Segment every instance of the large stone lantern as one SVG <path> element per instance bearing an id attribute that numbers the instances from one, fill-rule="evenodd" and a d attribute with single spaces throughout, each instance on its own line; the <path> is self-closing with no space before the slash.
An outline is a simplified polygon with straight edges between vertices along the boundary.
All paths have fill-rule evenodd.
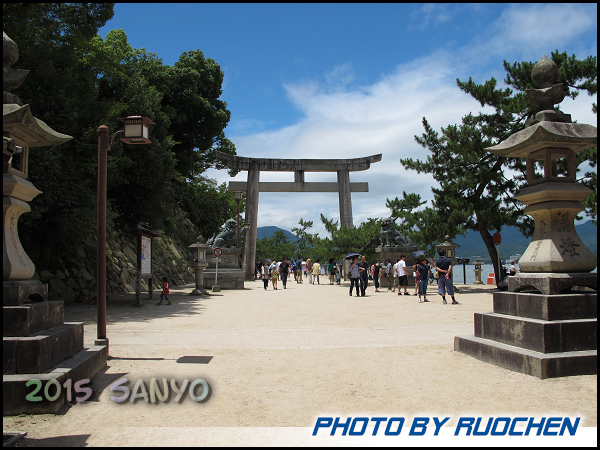
<path id="1" fill-rule="evenodd" d="M 194 254 L 195 285 L 195 289 L 188 295 L 209 295 L 208 291 L 204 287 L 204 269 L 208 268 L 207 252 L 213 250 L 209 244 L 197 243 L 189 246 Z"/>
<path id="2" fill-rule="evenodd" d="M 585 209 L 582 202 L 591 191 L 585 186 L 576 182 L 576 153 L 597 146 L 597 129 L 592 125 L 572 123 L 569 115 L 553 109 L 552 104 L 561 102 L 564 96 L 561 84 L 551 85 L 556 81 L 557 71 L 556 64 L 543 55 L 532 71 L 532 79 L 542 88 L 527 91 L 533 104 L 547 108 L 528 120 L 529 126 L 520 132 L 514 134 L 505 141 L 486 150 L 499 156 L 525 158 L 528 185 L 522 189 L 516 198 L 527 206 L 523 212 L 535 219 L 535 229 L 532 241 L 519 261 L 519 265 L 523 273 L 576 273 L 589 272 L 596 267 L 597 261 L 595 256 L 580 239 L 574 227 L 574 220 L 577 214 Z M 558 169 L 560 161 L 566 168 L 566 173 L 559 174 Z"/>
<path id="3" fill-rule="evenodd" d="M 522 272 L 509 278 L 508 292 L 493 293 L 494 313 L 475 314 L 475 336 L 455 336 L 455 350 L 502 367 L 543 378 L 590 374 L 597 374 L 597 274 L 589 273 L 597 264 L 596 258 L 575 232 L 574 221 L 576 214 L 584 209 L 582 201 L 591 191 L 575 181 L 576 153 L 597 146 L 597 129 L 591 125 L 572 123 L 570 116 L 553 107 L 564 99 L 562 84 L 556 84 L 558 72 L 556 64 L 544 56 L 532 69 L 532 79 L 539 88 L 526 91 L 531 102 L 542 110 L 527 120 L 525 129 L 512 135 L 505 141 L 486 150 L 500 156 L 526 158 L 528 185 L 522 189 L 516 198 L 526 205 L 524 212 L 535 219 L 535 229 L 532 241 L 519 261 Z M 559 173 L 560 165 L 566 169 L 564 174 Z M 583 291 L 580 287 L 592 288 Z"/>
<path id="4" fill-rule="evenodd" d="M 32 115 L 29 105 L 23 105 L 18 97 L 10 91 L 19 87 L 29 71 L 12 69 L 11 65 L 16 62 L 18 55 L 17 45 L 3 32 L 3 212 L 4 234 L 3 257 L 3 305 L 18 305 L 29 300 L 32 295 L 37 299 L 47 299 L 47 285 L 32 279 L 35 272 L 35 266 L 24 250 L 19 239 L 17 224 L 20 215 L 32 211 L 28 203 L 41 193 L 28 179 L 28 157 L 30 148 L 58 145 L 68 141 L 73 137 L 56 132 L 43 122 Z"/>
<path id="5" fill-rule="evenodd" d="M 28 71 L 11 69 L 11 65 L 18 59 L 18 47 L 7 35 L 3 34 L 3 202 L 4 228 L 3 265 L 3 415 L 57 413 L 67 400 L 65 390 L 57 394 L 53 401 L 40 397 L 40 401 L 30 401 L 31 383 L 41 380 L 49 386 L 51 381 L 60 387 L 69 380 L 91 378 L 106 365 L 108 353 L 106 346 L 95 346 L 84 348 L 83 323 L 74 322 L 64 323 L 64 301 L 48 301 L 48 285 L 32 279 L 36 268 L 20 243 L 17 227 L 18 218 L 31 210 L 28 203 L 41 193 L 27 178 L 28 170 L 28 156 L 30 148 L 58 145 L 68 141 L 72 137 L 57 132 L 31 114 L 30 105 L 23 105 L 20 100 L 11 90 L 19 87 Z"/>

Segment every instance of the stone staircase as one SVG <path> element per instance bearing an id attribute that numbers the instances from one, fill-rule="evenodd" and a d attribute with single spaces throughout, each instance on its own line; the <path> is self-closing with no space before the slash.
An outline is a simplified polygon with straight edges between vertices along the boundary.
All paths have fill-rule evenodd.
<path id="1" fill-rule="evenodd" d="M 455 350 L 504 368 L 528 374 L 542 379 L 566 376 L 597 374 L 597 293 L 588 291 L 572 291 L 555 295 L 527 292 L 498 292 L 493 295 L 493 313 L 474 313 L 474 336 L 456 336 L 454 346 Z"/>
<path id="2" fill-rule="evenodd" d="M 35 386 L 26 386 L 27 382 L 34 379 L 40 380 L 44 388 L 48 380 L 55 380 L 62 386 L 69 378 L 74 383 L 82 379 L 91 378 L 105 367 L 108 354 L 106 346 L 83 347 L 83 323 L 64 323 L 64 301 L 45 301 L 37 303 L 24 303 L 12 306 L 3 306 L 3 415 L 57 413 L 66 401 L 66 389 L 62 387 L 60 396 L 52 402 L 46 400 L 43 388 L 35 395 L 43 397 L 42 401 L 33 402 L 26 399 L 27 395 L 33 392 Z M 49 391 L 53 395 L 57 392 L 53 386 Z M 72 393 L 75 398 L 77 393 Z"/>

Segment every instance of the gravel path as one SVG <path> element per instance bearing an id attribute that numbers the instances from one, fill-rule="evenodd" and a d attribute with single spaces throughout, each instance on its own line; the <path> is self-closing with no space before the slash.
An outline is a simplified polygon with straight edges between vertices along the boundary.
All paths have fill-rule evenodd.
<path id="1" fill-rule="evenodd" d="M 459 286 L 458 305 L 443 305 L 434 288 L 430 287 L 429 303 L 418 303 L 415 296 L 400 296 L 386 290 L 376 294 L 371 286 L 366 297 L 349 297 L 347 285 L 313 285 L 288 282 L 288 289 L 264 290 L 260 281 L 246 283 L 246 290 L 224 291 L 205 297 L 190 296 L 192 285 L 171 289 L 173 305 L 156 306 L 157 299 L 144 301 L 141 308 L 132 307 L 133 295 L 114 298 L 108 306 L 109 361 L 107 369 L 92 380 L 93 401 L 67 406 L 61 415 L 3 417 L 4 431 L 25 431 L 29 434 L 18 446 L 63 446 L 264 445 L 316 445 L 310 434 L 318 416 L 347 416 L 450 417 L 446 425 L 455 426 L 458 418 L 467 415 L 487 417 L 525 417 L 558 416 L 581 417 L 580 427 L 597 427 L 597 375 L 542 380 L 491 365 L 453 351 L 454 335 L 473 335 L 473 312 L 492 312 L 493 286 Z M 205 402 L 194 402 L 186 392 L 181 401 L 147 403 L 143 398 L 117 403 L 109 397 L 123 394 L 107 388 L 119 378 L 128 377 L 131 391 L 139 378 L 148 390 L 151 378 L 207 380 L 212 393 Z M 77 303 L 66 307 L 66 321 L 85 322 L 85 346 L 92 345 L 96 335 L 96 307 Z"/>

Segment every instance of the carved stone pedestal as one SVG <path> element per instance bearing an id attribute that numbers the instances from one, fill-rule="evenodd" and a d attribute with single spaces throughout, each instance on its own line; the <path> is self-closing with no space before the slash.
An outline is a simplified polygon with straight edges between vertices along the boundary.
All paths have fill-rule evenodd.
<path id="1" fill-rule="evenodd" d="M 239 263 L 240 259 L 241 249 L 237 248 L 222 248 L 223 254 L 220 259 L 218 267 L 218 274 L 215 273 L 216 265 L 212 258 L 208 258 L 208 266 L 204 271 L 203 283 L 205 289 L 210 289 L 217 284 L 222 289 L 244 289 L 244 272 L 240 267 Z M 217 282 L 215 284 L 215 274 Z"/>
<path id="2" fill-rule="evenodd" d="M 45 301 L 37 303 L 25 302 L 17 306 L 3 306 L 3 415 L 34 414 L 57 413 L 66 401 L 66 390 L 62 390 L 61 395 L 55 400 L 51 402 L 44 398 L 38 402 L 27 401 L 26 396 L 31 393 L 33 388 L 26 386 L 27 382 L 33 379 L 41 380 L 44 385 L 50 380 L 57 380 L 61 386 L 69 379 L 76 381 L 92 377 L 106 366 L 108 351 L 106 346 L 83 347 L 83 323 L 64 323 L 64 301 Z"/>
<path id="3" fill-rule="evenodd" d="M 454 350 L 508 369 L 528 374 L 542 379 L 565 376 L 597 374 L 597 293 L 588 291 L 573 291 L 564 294 L 548 295 L 537 292 L 499 292 L 494 294 L 494 313 L 475 314 L 474 336 L 455 336 Z"/>
<path id="4" fill-rule="evenodd" d="M 389 258 L 393 266 L 400 257 L 404 254 L 407 268 L 406 268 L 408 276 L 408 285 L 409 289 L 415 285 L 414 275 L 412 267 L 415 263 L 415 257 L 411 254 L 419 249 L 415 246 L 406 246 L 402 247 L 396 246 L 398 247 L 378 247 L 374 250 L 379 254 L 379 259 L 381 259 L 383 264 L 385 263 L 385 259 Z M 393 271 L 390 277 L 382 277 L 380 274 L 380 286 L 383 288 L 393 287 Z"/>

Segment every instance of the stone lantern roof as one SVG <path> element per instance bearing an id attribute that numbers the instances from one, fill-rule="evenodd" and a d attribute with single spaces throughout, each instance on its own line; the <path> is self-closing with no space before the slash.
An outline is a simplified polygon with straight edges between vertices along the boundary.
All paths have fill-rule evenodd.
<path id="1" fill-rule="evenodd" d="M 30 147 L 37 147 L 59 145 L 68 141 L 73 137 L 54 131 L 46 123 L 32 115 L 29 105 L 23 105 L 18 97 L 10 91 L 20 86 L 29 72 L 28 70 L 14 69 L 10 66 L 15 63 L 18 57 L 18 48 L 15 42 L 3 32 L 3 131 L 5 136 L 9 134 L 11 138 L 17 138 Z"/>
<path id="2" fill-rule="evenodd" d="M 72 139 L 72 136 L 66 135 L 58 132 L 50 128 L 46 123 L 32 115 L 29 105 L 7 104 L 3 104 L 3 133 L 9 133 L 11 137 L 15 137 L 23 141 L 31 148 L 38 147 L 60 145 Z"/>

